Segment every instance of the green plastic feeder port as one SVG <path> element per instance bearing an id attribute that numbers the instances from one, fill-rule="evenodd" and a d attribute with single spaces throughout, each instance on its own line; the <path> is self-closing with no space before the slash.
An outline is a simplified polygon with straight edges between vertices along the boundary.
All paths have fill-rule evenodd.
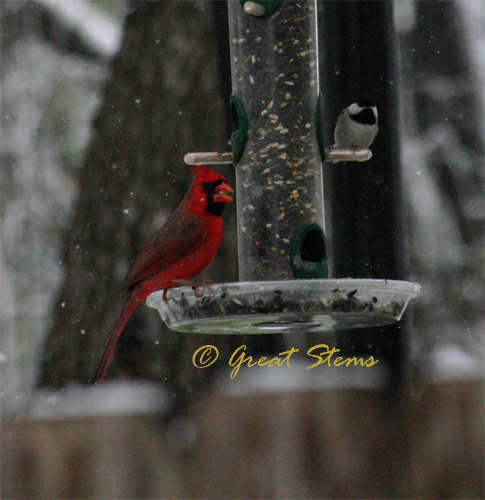
<path id="1" fill-rule="evenodd" d="M 307 279 L 328 278 L 328 273 L 327 256 L 324 232 L 318 224 L 311 223 L 304 226 L 297 234 L 292 242 L 290 258 L 291 267 L 295 278 L 300 279 Z"/>
<path id="2" fill-rule="evenodd" d="M 230 98 L 231 110 L 232 128 L 231 141 L 233 157 L 233 164 L 236 165 L 240 159 L 243 153 L 247 138 L 248 122 L 246 114 L 241 100 L 236 95 L 231 95 Z"/>

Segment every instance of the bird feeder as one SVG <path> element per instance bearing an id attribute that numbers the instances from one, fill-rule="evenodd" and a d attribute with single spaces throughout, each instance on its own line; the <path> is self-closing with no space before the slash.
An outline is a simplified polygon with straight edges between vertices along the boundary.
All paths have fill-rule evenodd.
<path id="1" fill-rule="evenodd" d="M 158 309 L 169 327 L 182 332 L 248 334 L 253 333 L 316 332 L 383 325 L 399 320 L 410 299 L 419 296 L 420 285 L 391 280 L 328 279 L 327 252 L 325 232 L 322 161 L 366 161 L 372 156 L 369 150 L 326 150 L 323 143 L 322 109 L 323 101 L 319 85 L 316 0 L 305 0 L 286 2 L 229 0 L 229 11 L 232 82 L 231 110 L 233 126 L 232 153 L 189 153 L 185 159 L 188 164 L 232 163 L 236 171 L 239 282 L 199 286 L 194 290 L 188 286 L 169 289 L 167 302 L 160 291 L 148 297 L 147 304 Z"/>

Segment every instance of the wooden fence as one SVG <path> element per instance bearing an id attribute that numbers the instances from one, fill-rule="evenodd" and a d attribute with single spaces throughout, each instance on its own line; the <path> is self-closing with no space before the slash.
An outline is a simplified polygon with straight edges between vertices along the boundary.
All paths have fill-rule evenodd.
<path id="1" fill-rule="evenodd" d="M 2 498 L 386 498 L 484 498 L 484 385 L 482 379 L 436 384 L 425 388 L 419 396 L 392 401 L 384 389 L 358 388 L 294 388 L 240 393 L 217 389 L 199 401 L 188 414 L 166 427 L 156 411 L 96 413 L 74 416 L 60 413 L 57 417 L 42 415 L 27 419 L 4 421 L 2 431 Z"/>

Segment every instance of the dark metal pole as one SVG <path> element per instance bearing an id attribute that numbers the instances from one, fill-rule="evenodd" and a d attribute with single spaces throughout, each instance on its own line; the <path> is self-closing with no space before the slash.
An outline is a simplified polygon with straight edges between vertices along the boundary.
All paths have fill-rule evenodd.
<path id="1" fill-rule="evenodd" d="M 333 277 L 405 279 L 407 274 L 407 246 L 404 228 L 405 210 L 403 201 L 399 151 L 398 95 L 397 56 L 392 15 L 392 1 L 322 1 L 320 5 L 320 41 L 322 56 L 322 83 L 326 114 L 326 145 L 333 144 L 333 130 L 339 111 L 354 102 L 361 95 L 370 93 L 375 99 L 379 114 L 379 133 L 372 146 L 373 158 L 367 163 L 343 163 L 328 167 L 330 191 L 332 248 Z M 408 367 L 408 339 L 406 319 L 399 323 L 384 327 L 358 331 L 340 332 L 337 337 L 341 348 L 351 352 L 365 352 L 377 356 L 390 366 L 393 382 L 402 381 Z"/>

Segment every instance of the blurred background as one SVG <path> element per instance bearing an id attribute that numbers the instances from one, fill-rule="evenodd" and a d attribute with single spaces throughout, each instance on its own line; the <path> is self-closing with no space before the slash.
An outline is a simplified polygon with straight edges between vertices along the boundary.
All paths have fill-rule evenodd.
<path id="1" fill-rule="evenodd" d="M 12 419 L 26 414 L 38 390 L 59 390 L 88 381 L 120 306 L 118 291 L 132 258 L 178 204 L 190 182 L 182 158 L 190 151 L 228 151 L 230 134 L 228 46 L 226 2 L 141 2 L 89 0 L 6 0 L 1 2 L 1 279 L 1 414 Z M 443 488 L 441 496 L 472 498 L 483 494 L 484 266 L 484 209 L 485 5 L 484 0 L 442 1 L 395 0 L 392 4 L 398 51 L 401 159 L 409 243 L 409 279 L 424 286 L 408 317 L 410 346 L 408 394 L 414 405 L 433 384 L 462 383 L 456 391 L 427 400 L 414 417 L 433 418 L 435 438 L 442 443 L 447 434 L 438 431 L 454 410 L 466 408 L 467 438 L 473 441 L 471 487 L 459 475 L 460 489 Z M 216 371 L 197 371 L 191 364 L 191 355 L 200 345 L 218 343 L 224 360 L 242 342 L 229 337 L 186 336 L 166 330 L 155 311 L 140 306 L 122 339 L 108 377 L 125 381 L 136 379 L 155 382 L 167 392 L 171 416 L 184 414 L 202 397 L 216 398 L 206 411 L 218 419 L 227 394 L 211 388 Z M 305 412 L 314 416 L 305 439 L 312 440 L 322 428 L 339 430 L 307 401 L 298 401 L 273 392 L 248 408 L 286 407 L 287 429 Z M 224 244 L 215 260 L 201 277 L 215 282 L 237 280 L 235 207 L 227 212 Z M 337 391 L 320 402 L 334 409 L 334 418 L 355 411 L 355 400 L 380 406 L 382 394 L 346 394 L 336 403 Z M 315 489 L 306 490 L 308 496 L 399 496 L 399 491 L 361 489 L 327 490 L 315 479 Z M 284 350 L 281 336 L 263 336 L 250 346 L 254 355 Z M 234 495 L 290 497 L 289 489 L 249 491 L 236 488 Z M 177 442 L 190 442 L 191 427 L 181 423 L 169 436 Z M 169 493 L 175 496 L 194 495 L 182 486 Z M 350 468 L 341 478 L 352 476 L 351 457 L 341 461 Z M 233 405 L 245 414 L 248 410 L 239 399 Z M 402 425 L 408 440 L 413 426 Z M 335 69 L 325 67 L 322 53 L 321 74 Z M 205 495 L 225 497 L 208 488 Z M 321 18 L 327 2 L 318 2 Z M 255 429 L 254 441 L 265 440 Z M 226 171 L 230 184 L 235 183 L 231 171 Z M 227 452 L 238 442 L 224 443 Z M 387 416 L 375 415 L 374 425 Z M 427 493 L 440 495 L 438 486 Z M 356 432 L 362 420 L 352 422 Z M 339 110 L 352 102 L 340 102 Z M 302 390 L 293 398 L 305 398 Z M 409 453 L 423 454 L 418 447 Z M 333 127 L 335 115 L 326 124 Z"/>

